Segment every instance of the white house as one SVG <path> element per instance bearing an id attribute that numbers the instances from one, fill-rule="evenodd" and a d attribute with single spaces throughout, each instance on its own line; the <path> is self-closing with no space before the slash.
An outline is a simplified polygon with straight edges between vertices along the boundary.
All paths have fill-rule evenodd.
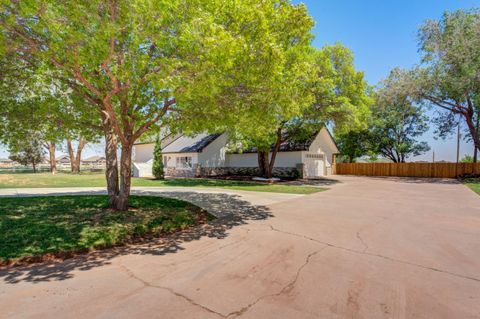
<path id="1" fill-rule="evenodd" d="M 106 159 L 104 156 L 94 155 L 81 160 L 82 165 L 91 166 L 105 166 L 106 164 Z"/>
<path id="2" fill-rule="evenodd" d="M 189 177 L 224 175 L 258 175 L 258 165 L 257 154 L 254 149 L 240 153 L 227 153 L 228 138 L 226 134 L 205 134 L 189 137 L 184 135 L 168 136 L 162 140 L 162 152 L 166 176 Z M 336 144 L 328 130 L 324 127 L 309 140 L 300 143 L 287 141 L 280 146 L 280 150 L 277 155 L 274 167 L 274 175 L 281 177 L 294 177 L 313 178 L 325 176 L 331 174 L 333 155 L 339 153 Z M 133 176 L 138 177 L 151 177 L 154 143 L 138 143 L 134 145 L 133 164 Z"/>

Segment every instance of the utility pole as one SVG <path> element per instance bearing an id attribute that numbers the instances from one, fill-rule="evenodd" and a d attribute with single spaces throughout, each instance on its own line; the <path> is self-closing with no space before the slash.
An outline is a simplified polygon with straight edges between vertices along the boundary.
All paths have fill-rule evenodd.
<path id="1" fill-rule="evenodd" d="M 432 157 L 432 163 L 435 163 L 435 151 L 433 151 L 433 157 L 432 155 L 433 159 Z"/>

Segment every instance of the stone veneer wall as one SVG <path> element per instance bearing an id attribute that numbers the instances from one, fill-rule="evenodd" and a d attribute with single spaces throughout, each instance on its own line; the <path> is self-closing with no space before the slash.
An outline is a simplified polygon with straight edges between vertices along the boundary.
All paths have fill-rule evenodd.
<path id="1" fill-rule="evenodd" d="M 222 167 L 218 168 L 206 167 L 200 167 L 197 171 L 197 177 L 222 176 L 228 175 L 247 176 L 259 176 L 259 169 L 255 167 Z M 299 170 L 299 168 L 285 167 L 275 167 L 273 171 L 273 176 L 281 178 L 294 179 L 301 178 L 303 175 L 303 171 Z"/>
<path id="2" fill-rule="evenodd" d="M 178 177 L 193 178 L 197 176 L 195 168 L 193 169 L 178 169 L 174 167 L 169 167 L 165 168 L 165 176 Z"/>

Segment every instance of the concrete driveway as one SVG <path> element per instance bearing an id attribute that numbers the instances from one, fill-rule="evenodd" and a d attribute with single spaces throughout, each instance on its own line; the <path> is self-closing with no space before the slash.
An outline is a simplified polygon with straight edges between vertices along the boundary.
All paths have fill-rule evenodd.
<path id="1" fill-rule="evenodd" d="M 211 225 L 189 231 L 169 240 L 101 252 L 68 260 L 64 262 L 0 270 L 0 318 L 11 318 L 301 318 L 480 318 L 480 196 L 453 181 L 437 180 L 339 177 L 329 191 L 306 196 L 281 196 L 262 193 L 235 192 L 167 191 L 172 196 L 182 196 L 193 201 L 211 203 L 224 216 Z M 137 191 L 151 194 L 160 190 L 143 189 Z"/>

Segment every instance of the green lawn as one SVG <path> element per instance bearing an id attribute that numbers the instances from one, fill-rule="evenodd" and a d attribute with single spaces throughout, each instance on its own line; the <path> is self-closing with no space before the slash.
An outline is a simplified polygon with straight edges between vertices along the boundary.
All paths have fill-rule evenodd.
<path id="1" fill-rule="evenodd" d="M 475 192 L 480 195 L 480 178 L 474 178 L 472 179 L 466 179 L 462 181 L 463 183 Z"/>
<path id="2" fill-rule="evenodd" d="M 209 215 L 198 207 L 183 201 L 159 197 L 143 196 L 132 196 L 130 202 L 131 209 L 127 212 L 112 212 L 107 210 L 107 196 L 81 196 L 40 197 L 20 198 L 0 198 L 0 264 L 12 259 L 43 255 L 49 253 L 61 253 L 90 250 L 94 248 L 107 247 L 133 241 L 144 236 L 152 236 L 185 228 L 208 219 Z"/>
<path id="3" fill-rule="evenodd" d="M 182 187 L 213 187 L 236 190 L 242 190 L 262 192 L 269 192 L 299 194 L 311 194 L 325 190 L 324 188 L 307 186 L 276 184 L 271 185 L 262 183 L 235 181 L 204 179 L 178 179 L 156 180 L 141 178 L 133 178 L 132 186 Z M 83 173 L 79 175 L 74 175 L 66 173 L 59 173 L 55 175 L 48 173 L 39 173 L 35 174 L 29 173 L 0 173 L 0 188 L 31 188 L 54 187 L 106 187 L 105 177 L 103 173 Z"/>

